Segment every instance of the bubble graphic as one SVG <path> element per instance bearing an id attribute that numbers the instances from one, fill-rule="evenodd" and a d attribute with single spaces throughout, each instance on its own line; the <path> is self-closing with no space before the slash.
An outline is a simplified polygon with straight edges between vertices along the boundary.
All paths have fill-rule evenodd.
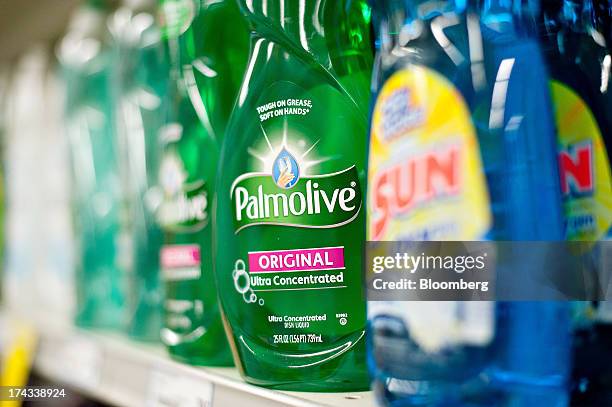
<path id="1" fill-rule="evenodd" d="M 238 259 L 235 263 L 234 269 L 232 273 L 232 277 L 234 281 L 234 285 L 237 292 L 243 296 L 245 303 L 257 303 L 260 305 L 264 305 L 264 300 L 260 298 L 259 301 L 257 296 L 251 288 L 250 285 L 250 280 L 248 272 L 246 270 L 246 266 L 244 260 Z"/>

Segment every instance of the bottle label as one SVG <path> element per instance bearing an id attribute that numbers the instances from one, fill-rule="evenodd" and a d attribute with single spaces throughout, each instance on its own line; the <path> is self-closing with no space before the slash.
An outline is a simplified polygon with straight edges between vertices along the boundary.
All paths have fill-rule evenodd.
<path id="1" fill-rule="evenodd" d="M 163 191 L 163 200 L 158 209 L 157 216 L 159 224 L 167 231 L 173 233 L 194 233 L 201 230 L 207 226 L 209 222 L 207 183 L 202 180 L 187 182 L 187 174 L 180 158 L 176 152 L 169 152 L 164 155 L 161 163 L 159 180 Z"/>
<path id="2" fill-rule="evenodd" d="M 555 116 L 558 134 L 560 175 L 565 217 L 565 233 L 568 240 L 595 242 L 602 239 L 609 238 L 612 226 L 612 179 L 609 159 L 601 132 L 594 115 L 584 100 L 572 89 L 558 81 L 551 81 L 550 85 L 555 108 Z M 590 304 L 579 305 L 578 317 L 582 322 L 594 319 L 608 323 L 612 320 L 612 305 L 608 302 L 601 302 L 595 312 Z M 609 270 L 610 254 L 605 245 L 595 254 L 597 263 L 601 270 Z M 612 283 L 606 277 L 600 282 L 605 293 L 611 289 Z"/>
<path id="3" fill-rule="evenodd" d="M 167 295 L 164 302 L 165 316 L 165 329 L 162 333 L 162 338 L 167 345 L 175 345 L 185 340 L 187 336 L 183 337 L 179 341 L 179 335 L 185 335 L 192 336 L 191 341 L 202 335 L 197 331 L 202 329 L 197 322 L 202 319 L 204 307 L 201 300 L 173 295 Z M 167 284 L 172 283 L 176 285 L 183 281 L 189 281 L 198 280 L 201 275 L 201 255 L 199 245 L 189 244 L 180 245 L 166 245 L 161 248 L 160 259 L 162 278 Z"/>
<path id="4" fill-rule="evenodd" d="M 166 245 L 161 248 L 160 255 L 160 262 L 163 279 L 167 281 L 194 280 L 199 278 L 201 273 L 200 267 L 201 261 L 200 246 L 193 244 L 188 244 L 184 245 Z"/>
<path id="5" fill-rule="evenodd" d="M 256 160 L 256 171 L 244 173 L 235 179 L 230 190 L 235 235 L 239 235 L 247 228 L 257 226 L 282 226 L 290 228 L 320 229 L 339 228 L 354 221 L 361 212 L 362 196 L 358 174 L 355 164 L 335 172 L 317 171 L 317 142 L 304 134 L 297 134 L 291 129 L 285 128 L 281 138 L 275 138 L 271 135 L 266 122 L 290 117 L 303 116 L 307 119 L 313 104 L 312 100 L 289 97 L 263 103 L 256 108 L 264 131 L 261 138 L 248 150 Z M 248 266 L 249 286 L 258 290 L 298 290 L 340 288 L 345 287 L 344 272 L 344 246 L 333 247 L 305 248 L 256 251 L 249 251 L 242 266 Z M 298 239 L 299 233 L 296 229 L 294 236 Z M 238 277 L 242 268 L 237 267 Z"/>
<path id="6" fill-rule="evenodd" d="M 283 149 L 273 163 L 271 172 L 267 174 L 256 173 L 246 174 L 235 180 L 231 193 L 236 233 L 249 226 L 269 224 L 308 228 L 333 228 L 350 222 L 356 218 L 361 209 L 361 193 L 356 167 L 352 166 L 344 170 L 332 174 L 300 175 L 300 165 L 295 158 L 288 150 Z"/>
<path id="7" fill-rule="evenodd" d="M 491 219 L 488 197 L 475 130 L 470 119 L 470 112 L 458 91 L 445 78 L 423 67 L 414 67 L 396 73 L 387 80 L 378 97 L 373 114 L 369 169 L 368 240 L 471 240 L 481 238 L 489 230 Z"/>
<path id="8" fill-rule="evenodd" d="M 214 315 L 209 308 L 215 306 L 216 298 L 205 295 L 214 290 L 214 284 L 204 278 L 211 272 L 206 253 L 206 235 L 210 233 L 209 196 L 209 183 L 197 177 L 190 178 L 181 155 L 181 142 L 186 141 L 183 137 L 183 125 L 176 123 L 169 123 L 160 129 L 159 136 L 161 142 L 165 145 L 160 164 L 158 177 L 160 189 L 159 197 L 151 198 L 159 203 L 153 206 L 157 208 L 156 213 L 157 222 L 165 233 L 165 244 L 160 251 L 161 278 L 164 283 L 165 296 L 164 303 L 164 328 L 161 335 L 162 341 L 169 346 L 195 342 L 206 333 L 204 310 Z"/>
<path id="9" fill-rule="evenodd" d="M 491 214 L 487 188 L 475 130 L 466 104 L 461 95 L 449 81 L 438 73 L 421 66 L 413 66 L 395 73 L 386 81 L 379 94 L 373 111 L 370 146 L 368 208 L 368 241 L 481 240 L 491 226 Z M 402 320 L 411 336 L 423 350 L 434 352 L 446 346 L 460 344 L 484 345 L 492 340 L 494 329 L 493 302 L 413 302 L 409 303 L 369 302 L 369 318 L 390 314 Z"/>
<path id="10" fill-rule="evenodd" d="M 273 349 L 269 358 L 282 355 L 284 365 L 303 367 L 325 362 L 345 352 L 363 338 L 365 323 L 362 276 L 362 246 L 365 235 L 362 184 L 364 176 L 366 117 L 360 114 L 347 96 L 331 86 L 315 86 L 308 90 L 290 81 L 277 81 L 269 86 L 242 112 L 239 145 L 231 145 L 230 149 L 244 151 L 243 155 L 233 151 L 224 157 L 228 174 L 218 202 L 219 245 L 227 248 L 227 262 L 224 256 L 218 264 L 221 270 L 231 267 L 230 273 L 223 272 L 219 285 L 222 299 L 228 300 L 224 307 L 237 329 L 247 331 L 240 337 L 247 347 L 263 354 Z M 321 351 L 303 355 L 306 344 Z"/>
<path id="11" fill-rule="evenodd" d="M 606 236 L 612 224 L 612 178 L 610 172 L 610 165 L 602 135 L 594 115 L 578 94 L 568 87 L 557 81 L 551 81 L 552 95 L 555 107 L 555 116 L 558 130 L 559 160 L 563 201 L 566 218 L 565 223 L 566 238 L 570 240 L 583 241 L 596 241 Z"/>

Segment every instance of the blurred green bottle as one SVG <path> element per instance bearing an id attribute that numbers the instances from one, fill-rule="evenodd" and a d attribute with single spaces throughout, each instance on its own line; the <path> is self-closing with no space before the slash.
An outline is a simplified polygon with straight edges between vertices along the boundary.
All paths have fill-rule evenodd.
<path id="1" fill-rule="evenodd" d="M 68 30 L 59 47 L 58 54 L 66 87 L 65 115 L 67 132 L 70 144 L 73 178 L 73 217 L 77 247 L 75 251 L 77 299 L 76 320 L 77 325 L 98 328 L 118 328 L 123 326 L 125 319 L 125 273 L 121 265 L 122 232 L 120 218 L 122 191 L 117 161 L 117 149 L 114 126 L 114 103 L 110 89 L 111 67 L 119 61 L 113 59 L 106 27 L 106 20 L 113 7 L 112 1 L 88 0 L 80 7 L 70 23 Z"/>
<path id="2" fill-rule="evenodd" d="M 160 254 L 165 293 L 163 340 L 174 358 L 193 364 L 216 365 L 231 365 L 232 360 L 219 313 L 217 292 L 213 275 L 212 203 L 219 148 L 246 62 L 248 51 L 248 37 L 246 28 L 234 1 L 161 0 L 161 16 L 171 60 L 170 121 L 160 130 L 160 141 L 164 149 L 159 174 L 160 185 L 163 191 L 163 202 L 157 215 L 165 233 L 164 245 Z"/>
<path id="3" fill-rule="evenodd" d="M 308 391 L 352 391 L 368 388 L 365 354 L 365 307 L 362 273 L 363 243 L 365 239 L 365 214 L 364 207 L 367 124 L 372 56 L 369 38 L 370 9 L 365 1 L 240 0 L 240 5 L 252 29 L 250 59 L 221 151 L 216 198 L 216 275 L 224 318 L 237 363 L 246 380 L 255 384 L 287 390 Z"/>
<path id="4" fill-rule="evenodd" d="M 120 168 L 126 198 L 122 218 L 127 230 L 126 241 L 126 267 L 128 275 L 127 332 L 135 339 L 158 342 L 162 325 L 162 289 L 160 280 L 159 253 L 164 236 L 155 216 L 163 195 L 157 185 L 157 174 L 161 152 L 157 132 L 165 124 L 168 102 L 169 61 L 156 16 L 158 7 L 156 0 L 124 0 L 123 5 L 111 17 L 108 24 L 114 39 L 113 46 L 115 59 L 121 63 L 114 65 L 113 91 L 118 102 L 115 106 Z"/>

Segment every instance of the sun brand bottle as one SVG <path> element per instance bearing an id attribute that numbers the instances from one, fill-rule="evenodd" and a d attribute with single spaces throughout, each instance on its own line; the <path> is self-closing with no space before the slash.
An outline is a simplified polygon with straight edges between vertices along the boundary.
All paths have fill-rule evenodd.
<path id="1" fill-rule="evenodd" d="M 544 0 L 545 9 L 542 16 L 543 42 L 551 78 L 550 84 L 555 110 L 560 149 L 561 185 L 566 216 L 565 234 L 569 240 L 597 241 L 606 235 L 612 222 L 612 190 L 609 161 L 606 150 L 608 141 L 605 137 L 612 127 L 611 98 L 609 91 L 610 49 L 606 47 L 605 35 L 594 26 L 592 18 L 593 1 Z"/>
<path id="2" fill-rule="evenodd" d="M 69 139 L 73 171 L 73 211 L 77 244 L 76 256 L 77 300 L 76 323 L 82 326 L 101 327 L 120 327 L 124 324 L 125 274 L 120 261 L 121 232 L 120 208 L 123 197 L 118 168 L 116 137 L 114 123 L 114 103 L 110 86 L 111 68 L 118 62 L 112 58 L 106 28 L 106 19 L 111 10 L 110 1 L 89 0 L 77 11 L 57 52 L 63 70 L 66 86 L 66 127 Z"/>
<path id="3" fill-rule="evenodd" d="M 247 381 L 260 385 L 290 390 L 315 391 L 357 390 L 368 388 L 365 363 L 365 306 L 362 285 L 362 245 L 365 237 L 363 204 L 367 126 L 368 88 L 372 60 L 369 39 L 369 9 L 364 1 L 258 1 L 239 1 L 252 30 L 250 59 L 222 148 L 216 197 L 216 274 L 225 322 L 236 362 Z"/>
<path id="4" fill-rule="evenodd" d="M 606 53 L 601 61 L 602 80 L 600 90 L 605 99 L 603 103 L 606 108 L 608 121 L 608 130 L 605 134 L 604 137 L 609 163 L 612 158 L 612 116 L 612 0 L 594 0 L 595 10 L 593 17 L 595 21 L 594 25 L 596 32 L 600 32 L 605 40 Z M 610 270 L 612 270 L 612 224 L 611 224 L 606 237 L 607 244 L 603 252 L 600 257 L 600 269 L 607 273 L 607 284 L 603 285 L 606 294 L 605 299 L 612 299 L 612 276 L 610 276 Z M 609 338 L 612 336 L 612 301 L 608 301 L 604 304 L 601 304 L 599 308 L 600 312 L 600 318 L 607 326 Z M 612 345 L 612 339 L 608 339 L 607 343 Z M 609 383 L 608 389 L 612 389 L 612 383 Z M 607 78 L 607 85 L 605 81 Z"/>
<path id="5" fill-rule="evenodd" d="M 108 23 L 114 38 L 114 52 L 121 63 L 114 66 L 114 90 L 117 96 L 116 118 L 122 178 L 126 197 L 125 220 L 128 224 L 126 242 L 128 277 L 127 331 L 132 337 L 143 340 L 158 341 L 161 327 L 162 288 L 160 283 L 159 252 L 162 242 L 162 232 L 155 215 L 161 200 L 161 194 L 157 185 L 157 172 L 159 165 L 160 147 L 158 141 L 158 130 L 165 122 L 169 67 L 166 49 L 161 39 L 160 29 L 156 22 L 156 0 L 125 0 L 124 5 L 113 14 Z"/>
<path id="6" fill-rule="evenodd" d="M 159 179 L 164 198 L 158 212 L 158 219 L 165 232 L 164 244 L 160 254 L 165 291 L 163 340 L 173 357 L 194 364 L 217 365 L 231 365 L 232 358 L 222 325 L 213 271 L 212 240 L 212 203 L 220 144 L 247 58 L 248 42 L 247 30 L 234 1 L 196 2 L 189 0 L 163 0 L 161 4 L 164 33 L 167 38 L 171 61 L 170 120 L 160 131 L 160 142 L 164 151 L 159 170 Z"/>
<path id="7" fill-rule="evenodd" d="M 522 22 L 535 12 L 521 1 L 488 1 L 484 2 L 391 0 L 376 3 L 374 14 L 379 33 L 377 65 L 373 86 L 377 95 L 372 117 L 368 181 L 368 240 L 381 241 L 562 240 L 562 218 L 553 117 L 546 82 L 547 76 L 537 42 L 526 33 Z M 554 302 L 370 302 L 368 306 L 369 330 L 369 361 L 378 398 L 388 405 L 548 405 L 566 405 L 570 339 L 568 305 Z M 497 264 L 497 274 L 513 273 L 509 265 Z"/>
<path id="8" fill-rule="evenodd" d="M 610 170 L 610 153 L 612 149 L 612 114 L 611 47 L 606 36 L 610 26 L 610 8 L 605 6 L 606 1 L 543 0 L 543 11 L 539 20 L 539 27 L 551 76 L 550 84 L 555 110 L 558 136 L 561 183 L 565 214 L 565 235 L 568 240 L 592 242 L 590 250 L 582 254 L 594 258 L 594 272 L 588 280 L 591 291 L 610 297 L 610 266 L 606 259 L 607 242 L 596 246 L 597 241 L 608 238 L 612 225 L 612 178 Z M 607 362 L 612 356 L 612 314 L 609 301 L 591 305 L 582 303 L 575 323 L 573 389 L 576 402 L 597 405 L 608 404 L 612 398 L 610 379 L 612 371 Z M 607 403 L 602 399 L 607 391 Z"/>

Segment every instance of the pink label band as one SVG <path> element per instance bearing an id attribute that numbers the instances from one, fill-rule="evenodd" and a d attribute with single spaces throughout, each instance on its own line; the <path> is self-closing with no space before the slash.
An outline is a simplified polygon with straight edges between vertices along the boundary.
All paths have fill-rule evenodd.
<path id="1" fill-rule="evenodd" d="M 302 271 L 314 271 L 336 269 L 342 269 L 345 267 L 344 258 L 344 247 L 328 247 L 320 248 L 272 251 L 249 252 L 249 272 L 254 273 L 285 272 Z"/>
<path id="2" fill-rule="evenodd" d="M 168 245 L 161 247 L 160 256 L 161 267 L 167 269 L 201 266 L 201 254 L 199 245 Z"/>

